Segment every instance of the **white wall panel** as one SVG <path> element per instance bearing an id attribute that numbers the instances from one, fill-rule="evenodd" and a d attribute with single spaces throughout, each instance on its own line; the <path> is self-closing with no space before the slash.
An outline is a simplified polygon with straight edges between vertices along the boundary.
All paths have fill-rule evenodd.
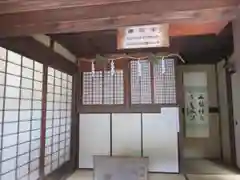
<path id="1" fill-rule="evenodd" d="M 5 94 L 6 97 L 19 98 L 19 88 L 12 87 L 8 86 L 6 86 L 6 96 Z"/>
<path id="2" fill-rule="evenodd" d="M 37 149 L 40 148 L 40 139 L 36 140 L 31 142 L 31 150 Z"/>
<path id="3" fill-rule="evenodd" d="M 15 179 L 15 171 L 10 171 L 12 172 L 9 172 L 1 176 L 1 180 L 10 180 Z"/>
<path id="4" fill-rule="evenodd" d="M 1 57 L 0 60 L 0 71 L 3 72 L 5 71 L 5 65 L 6 65 L 5 61 L 1 60 Z"/>
<path id="5" fill-rule="evenodd" d="M 5 48 L 0 47 L 0 59 L 5 60 L 6 58 L 6 52 L 7 52 Z"/>
<path id="6" fill-rule="evenodd" d="M 19 106 L 19 99 L 12 99 L 6 98 L 5 101 L 5 109 L 9 109 L 8 110 L 10 109 L 11 110 L 18 110 Z"/>
<path id="7" fill-rule="evenodd" d="M 36 90 L 40 90 L 41 92 L 42 88 L 42 83 L 37 81 L 34 81 L 34 89 Z"/>
<path id="8" fill-rule="evenodd" d="M 33 91 L 33 98 L 36 99 L 41 100 L 42 96 L 42 92 L 40 91 Z"/>
<path id="9" fill-rule="evenodd" d="M 30 148 L 29 146 L 29 142 L 25 142 L 27 143 L 20 144 L 18 147 L 18 153 L 19 155 L 29 152 Z"/>
<path id="10" fill-rule="evenodd" d="M 21 143 L 26 142 L 30 140 L 30 132 L 25 132 L 23 133 L 19 133 L 19 143 Z"/>
<path id="11" fill-rule="evenodd" d="M 41 128 L 41 120 L 40 119 L 38 120 L 33 120 L 31 126 L 32 124 L 32 130 L 36 130 Z M 39 131 L 39 133 L 40 133 L 40 132 Z"/>
<path id="12" fill-rule="evenodd" d="M 51 165 L 47 165 L 49 166 L 45 166 L 44 171 L 46 176 L 47 175 L 51 172 Z"/>
<path id="13" fill-rule="evenodd" d="M 108 114 L 81 114 L 80 117 L 80 125 L 79 130 L 80 128 L 79 141 L 80 139 L 79 146 L 79 168 L 93 168 L 93 155 L 109 155 L 110 153 L 110 115 Z"/>
<path id="14" fill-rule="evenodd" d="M 26 110 L 31 109 L 32 100 L 31 102 L 31 100 L 21 100 L 20 108 L 23 109 L 28 109 Z"/>
<path id="15" fill-rule="evenodd" d="M 25 67 L 31 68 L 32 70 L 33 66 L 33 60 L 30 59 L 26 57 L 23 57 L 22 60 L 23 60 L 22 65 Z"/>
<path id="16" fill-rule="evenodd" d="M 3 174 L 8 172 L 16 168 L 16 158 L 15 158 L 2 162 L 2 172 Z"/>
<path id="17" fill-rule="evenodd" d="M 21 72 L 21 66 L 10 63 L 8 63 L 7 68 L 7 72 L 13 74 L 18 75 L 16 76 L 20 76 Z"/>
<path id="18" fill-rule="evenodd" d="M 27 88 L 32 89 L 32 80 L 24 78 L 22 78 L 22 82 L 21 85 L 23 88 Z"/>
<path id="19" fill-rule="evenodd" d="M 11 146 L 17 144 L 17 135 L 15 134 L 13 135 L 11 135 L 3 137 L 3 148 Z"/>
<path id="20" fill-rule="evenodd" d="M 23 89 L 21 91 L 21 97 L 24 99 L 31 99 L 32 95 L 32 90 L 24 89 Z"/>
<path id="21" fill-rule="evenodd" d="M 149 170 L 153 172 L 170 172 L 174 173 L 178 172 L 178 135 L 177 135 L 179 127 L 178 126 L 179 113 L 178 108 L 162 108 L 161 113 L 157 114 L 143 114 L 143 155 L 149 158 Z"/>
<path id="22" fill-rule="evenodd" d="M 141 156 L 141 114 L 133 114 L 128 113 L 124 114 L 112 114 L 112 154 L 114 155 L 127 156 Z"/>
<path id="23" fill-rule="evenodd" d="M 34 61 L 34 68 L 36 71 L 43 72 L 43 65 L 41 63 Z"/>
<path id="24" fill-rule="evenodd" d="M 43 74 L 39 72 L 35 71 L 34 74 L 34 79 L 42 82 L 43 76 Z"/>
<path id="25" fill-rule="evenodd" d="M 24 111 L 20 111 L 20 120 L 27 120 L 31 119 L 31 111 L 30 110 L 26 110 Z"/>
<path id="26" fill-rule="evenodd" d="M 19 132 L 28 131 L 30 130 L 31 122 L 29 121 L 22 121 L 24 122 L 20 122 L 19 125 Z"/>
<path id="27" fill-rule="evenodd" d="M 17 87 L 21 86 L 20 85 L 20 80 L 21 78 L 20 77 L 8 74 L 7 75 L 6 84 L 9 85 Z M 16 91 L 19 91 L 19 89 L 16 89 Z"/>
<path id="28" fill-rule="evenodd" d="M 22 71 L 22 77 L 30 78 L 30 80 L 33 76 L 33 70 L 28 68 L 24 68 L 23 66 Z"/>
<path id="29" fill-rule="evenodd" d="M 18 166 L 21 166 L 29 162 L 29 154 L 28 153 L 23 155 L 22 155 L 18 157 Z"/>
<path id="30" fill-rule="evenodd" d="M 4 84 L 5 80 L 5 74 L 1 72 L 0 73 L 0 84 Z"/>
<path id="31" fill-rule="evenodd" d="M 32 119 L 41 119 L 42 115 L 41 117 L 41 110 L 32 110 Z"/>
<path id="32" fill-rule="evenodd" d="M 18 121 L 18 111 L 5 111 L 4 120 L 5 124 L 7 122 L 14 122 Z"/>
<path id="33" fill-rule="evenodd" d="M 18 123 L 4 123 L 3 135 L 14 134 L 16 134 L 18 130 Z"/>
<path id="34" fill-rule="evenodd" d="M 0 97 L 3 97 L 4 91 L 4 86 L 0 85 L 0 93 Z M 0 83 L 1 85 L 1 72 L 0 74 Z"/>
<path id="35" fill-rule="evenodd" d="M 21 62 L 21 55 L 18 54 L 12 51 L 8 50 L 8 61 L 12 62 L 16 64 L 19 64 L 20 66 Z"/>
<path id="36" fill-rule="evenodd" d="M 16 157 L 17 153 L 17 146 L 12 146 L 14 147 L 10 147 L 2 150 L 2 160 L 11 159 L 9 158 Z"/>
<path id="37" fill-rule="evenodd" d="M 30 179 L 33 180 L 37 180 L 39 177 L 38 169 L 30 173 Z"/>
<path id="38" fill-rule="evenodd" d="M 24 165 L 18 168 L 18 173 L 17 171 L 18 177 L 19 179 L 24 176 L 28 173 L 28 164 Z"/>

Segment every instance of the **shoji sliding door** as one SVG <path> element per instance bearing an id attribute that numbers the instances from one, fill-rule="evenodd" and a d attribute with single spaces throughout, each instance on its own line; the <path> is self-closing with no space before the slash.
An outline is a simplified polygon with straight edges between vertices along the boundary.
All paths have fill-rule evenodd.
<path id="1" fill-rule="evenodd" d="M 79 145 L 80 143 L 79 150 L 79 168 L 92 168 L 94 167 L 93 160 L 93 156 L 96 155 L 110 155 L 110 114 L 81 114 L 80 116 L 79 131 Z"/>
<path id="2" fill-rule="evenodd" d="M 113 113 L 112 116 L 112 155 L 121 156 L 136 156 L 141 157 L 141 114 L 139 113 L 132 114 L 130 113 L 122 114 L 124 113 Z"/>
<path id="3" fill-rule="evenodd" d="M 49 67 L 48 69 L 47 102 L 47 111 L 46 124 L 45 155 L 45 175 L 49 174 L 59 167 L 64 163 L 70 160 L 70 144 L 71 126 L 71 122 L 72 88 L 72 76 L 68 75 L 64 73 Z"/>
<path id="4" fill-rule="evenodd" d="M 41 179 L 48 175 L 70 161 L 70 147 L 72 115 L 72 76 L 55 69 L 49 67 L 38 62 L 4 48 L 0 48 L 0 180 L 34 180 Z M 46 107 L 46 117 L 44 116 L 45 109 Z M 40 129 L 45 127 L 46 124 L 46 129 Z M 45 96 L 47 101 L 45 101 Z"/>
<path id="5" fill-rule="evenodd" d="M 167 108 L 162 108 L 160 113 L 142 113 L 142 123 L 143 132 L 142 130 L 143 138 L 143 157 L 149 157 L 149 171 L 154 172 L 166 172 L 177 173 L 179 172 L 178 141 L 178 135 L 179 129 L 178 125 L 179 121 L 179 109 L 174 107 Z"/>
<path id="6" fill-rule="evenodd" d="M 41 114 L 42 103 L 41 105 L 42 93 L 43 65 L 13 52 L 0 48 L 0 137 L 0 179 L 3 180 L 29 180 L 35 180 L 39 178 L 39 168 L 40 146 L 40 133 L 42 113 Z"/>

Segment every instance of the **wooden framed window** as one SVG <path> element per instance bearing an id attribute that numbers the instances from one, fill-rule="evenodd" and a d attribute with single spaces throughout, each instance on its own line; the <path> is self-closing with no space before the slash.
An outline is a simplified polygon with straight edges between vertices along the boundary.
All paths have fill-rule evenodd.
<path id="1" fill-rule="evenodd" d="M 124 85 L 123 70 L 116 70 L 115 74 L 113 76 L 110 71 L 96 71 L 93 76 L 92 72 L 83 72 L 83 97 L 82 104 L 85 105 L 115 105 L 124 104 Z"/>
<path id="2" fill-rule="evenodd" d="M 174 59 L 165 59 L 162 63 L 161 59 L 158 64 L 152 64 L 147 60 L 143 60 L 139 61 L 141 65 L 141 76 L 139 75 L 138 68 L 138 61 L 131 61 L 131 68 L 130 72 L 131 76 L 131 104 L 176 104 L 176 88 L 175 64 Z"/>
<path id="3" fill-rule="evenodd" d="M 97 71 L 93 74 L 90 72 L 83 72 L 82 91 L 82 105 L 127 105 L 123 103 L 130 103 L 130 105 L 150 104 L 173 105 L 177 105 L 176 98 L 176 82 L 175 67 L 175 63 L 174 59 L 163 59 L 165 60 L 160 60 L 158 64 L 152 64 L 149 60 L 131 61 L 124 61 L 129 64 L 128 69 L 129 73 L 126 73 L 126 69 L 122 70 L 117 69 L 113 76 L 110 71 Z M 139 71 L 139 67 L 141 67 L 140 73 Z M 125 82 L 129 83 L 127 86 Z"/>
<path id="4" fill-rule="evenodd" d="M 45 166 L 44 171 L 45 175 L 49 174 L 66 162 L 70 160 L 70 150 L 71 122 L 72 88 L 72 76 L 66 74 L 50 67 L 48 68 L 47 101 L 46 128 L 45 135 Z"/>
<path id="5" fill-rule="evenodd" d="M 40 144 L 42 109 L 42 100 L 43 68 L 42 64 L 0 47 L 0 123 L 0 180 L 15 179 L 28 179 L 35 180 L 39 179 Z"/>

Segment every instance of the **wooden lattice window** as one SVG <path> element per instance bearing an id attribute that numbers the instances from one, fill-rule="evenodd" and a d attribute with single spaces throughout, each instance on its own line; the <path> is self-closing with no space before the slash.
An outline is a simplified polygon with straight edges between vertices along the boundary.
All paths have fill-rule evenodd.
<path id="1" fill-rule="evenodd" d="M 117 104 L 123 104 L 124 102 L 124 85 L 123 74 L 123 70 L 116 70 L 115 74 L 113 76 L 110 71 L 95 71 L 94 75 L 90 72 L 83 72 L 83 102 L 82 100 L 83 105 L 101 105 L 106 104 L 104 105 Z"/>
<path id="2" fill-rule="evenodd" d="M 123 105 L 125 98 L 125 102 L 129 102 L 127 98 L 130 97 L 131 104 L 135 105 L 140 104 L 176 104 L 176 97 L 175 64 L 174 59 L 165 59 L 154 65 L 148 60 L 132 61 L 128 62 L 130 63 L 130 76 L 122 70 L 117 70 L 113 76 L 110 71 L 97 71 L 93 74 L 92 72 L 83 72 L 82 93 L 82 105 Z M 130 84 L 124 87 L 124 81 L 128 82 L 128 79 L 130 79 Z M 130 96 L 124 97 L 128 95 L 123 92 L 131 92 Z M 139 73 L 139 67 L 141 67 L 141 71 Z M 128 88 L 130 89 L 123 89 Z"/>
<path id="3" fill-rule="evenodd" d="M 11 180 L 9 179 L 23 180 L 28 179 L 35 180 L 39 179 L 40 137 L 41 133 L 42 103 L 41 101 L 42 97 L 43 69 L 43 65 L 39 63 L 13 52 L 0 47 L 0 180 Z"/>
<path id="4" fill-rule="evenodd" d="M 176 91 L 175 68 L 175 64 L 173 59 L 166 59 L 164 62 L 164 68 L 162 64 L 157 64 L 153 66 L 154 84 L 154 103 L 159 104 L 176 104 Z"/>
<path id="5" fill-rule="evenodd" d="M 48 77 L 47 100 L 47 109 L 46 126 L 46 130 L 45 135 L 46 133 L 45 146 L 45 175 L 50 173 L 59 167 L 64 163 L 70 160 L 70 146 L 71 124 L 71 113 L 72 91 L 72 76 L 68 75 L 64 73 L 49 67 L 48 70 Z"/>
<path id="6" fill-rule="evenodd" d="M 175 72 L 175 64 L 173 59 L 166 59 L 163 61 L 161 61 L 157 64 L 152 65 L 148 60 L 142 60 L 138 62 L 136 61 L 131 61 L 131 98 L 131 103 L 134 104 L 176 104 L 176 95 Z M 138 68 L 138 63 L 142 64 L 141 65 L 141 75 L 139 75 Z"/>
<path id="7" fill-rule="evenodd" d="M 150 65 L 149 61 L 145 60 L 140 61 L 139 62 L 141 65 L 141 77 L 138 73 L 138 62 L 136 61 L 131 61 L 131 103 L 134 104 L 150 104 L 152 103 L 151 94 L 151 80 Z"/>

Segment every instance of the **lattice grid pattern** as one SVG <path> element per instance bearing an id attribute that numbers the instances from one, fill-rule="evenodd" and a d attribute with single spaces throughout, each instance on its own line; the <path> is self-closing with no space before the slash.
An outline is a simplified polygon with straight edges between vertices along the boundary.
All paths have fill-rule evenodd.
<path id="1" fill-rule="evenodd" d="M 39 63 L 3 48 L 0 48 L 0 180 L 35 180 L 39 178 L 39 168 L 40 146 L 41 120 L 42 116 L 41 112 L 42 106 L 41 101 L 42 97 L 43 65 Z"/>
<path id="2" fill-rule="evenodd" d="M 83 105 L 99 105 L 106 104 L 104 105 L 115 104 L 123 104 L 124 102 L 124 88 L 123 71 L 121 70 L 116 70 L 115 74 L 113 75 L 112 76 L 110 71 L 96 71 L 93 76 L 91 72 L 83 72 Z"/>
<path id="3" fill-rule="evenodd" d="M 154 103 L 161 104 L 176 104 L 176 90 L 175 71 L 175 66 L 174 59 L 167 59 L 156 65 L 154 65 Z M 164 63 L 165 65 L 161 64 Z"/>
<path id="4" fill-rule="evenodd" d="M 153 104 L 151 103 L 158 104 L 176 104 L 176 97 L 175 66 L 174 59 L 166 59 L 158 64 L 153 64 L 153 72 L 151 72 L 151 65 L 148 60 L 140 61 L 141 67 L 141 75 L 139 74 L 138 69 L 138 61 L 131 61 L 131 103 L 134 104 Z M 154 96 L 152 100 L 152 92 Z"/>
<path id="5" fill-rule="evenodd" d="M 45 152 L 45 175 L 50 173 L 59 167 L 64 163 L 70 160 L 70 146 L 71 124 L 71 113 L 72 91 L 72 76 L 68 75 L 64 73 L 49 67 L 48 70 L 47 107 L 46 127 Z"/>
<path id="6" fill-rule="evenodd" d="M 136 61 L 131 61 L 131 103 L 134 104 L 150 104 L 152 103 L 151 94 L 151 80 L 150 65 L 149 61 L 145 60 L 141 60 L 140 62 L 141 66 L 141 76 L 139 76 L 138 69 L 138 62 Z"/>

